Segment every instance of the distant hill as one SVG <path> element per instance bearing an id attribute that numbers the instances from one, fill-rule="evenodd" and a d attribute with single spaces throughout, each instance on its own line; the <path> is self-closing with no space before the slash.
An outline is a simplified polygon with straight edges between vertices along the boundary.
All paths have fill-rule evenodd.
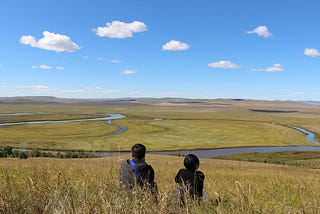
<path id="1" fill-rule="evenodd" d="M 295 112 L 300 110 L 317 109 L 320 105 L 320 101 L 293 102 L 295 101 L 269 101 L 257 100 L 235 99 L 199 99 L 177 98 L 134 98 L 98 99 L 86 99 L 64 98 L 59 98 L 51 96 L 22 96 L 20 97 L 0 97 L 0 104 L 23 105 L 29 104 L 30 105 L 53 105 L 57 104 L 78 105 L 97 105 L 101 106 L 105 105 L 112 106 L 122 106 L 126 107 L 145 106 L 157 106 L 180 107 L 195 108 L 193 107 L 209 108 L 213 107 L 222 108 L 238 108 L 259 111 L 257 112 L 279 111 L 277 112 L 286 111 Z"/>

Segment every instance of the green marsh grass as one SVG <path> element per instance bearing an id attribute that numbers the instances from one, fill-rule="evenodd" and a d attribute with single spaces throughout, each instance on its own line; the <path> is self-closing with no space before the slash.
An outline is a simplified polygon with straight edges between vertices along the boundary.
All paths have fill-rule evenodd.
<path id="1" fill-rule="evenodd" d="M 102 116 L 113 113 L 125 114 L 126 118 L 112 121 L 115 124 L 119 124 L 127 127 L 128 131 L 119 135 L 111 136 L 105 136 L 119 128 L 112 125 L 106 125 L 101 121 L 89 121 L 80 123 L 27 125 L 0 127 L 0 147 L 9 146 L 23 148 L 33 148 L 57 150 L 102 151 L 126 150 L 135 142 L 142 142 L 151 150 L 203 149 L 208 148 L 236 147 L 247 146 L 318 146 L 305 140 L 305 134 L 281 125 L 292 125 L 302 127 L 315 133 L 318 140 L 320 140 L 320 121 L 319 106 L 288 102 L 246 101 L 218 100 L 200 100 L 201 102 L 194 104 L 186 102 L 174 102 L 164 99 L 139 99 L 133 102 L 109 102 L 68 100 L 53 104 L 38 103 L 34 104 L 30 103 L 22 104 L 5 103 L 0 105 L 0 113 L 42 112 L 47 114 L 30 115 L 0 116 L 0 121 L 52 120 L 84 118 Z M 264 112 L 254 112 L 249 109 L 264 109 L 270 111 Z M 272 113 L 274 109 L 279 110 L 278 113 Z M 163 120 L 153 120 L 159 117 Z M 207 104 L 202 106 L 201 101 Z M 292 113 L 280 113 L 282 111 Z"/>
<path id="2" fill-rule="evenodd" d="M 222 114 L 208 115 L 204 114 L 200 114 L 199 118 L 194 118 L 193 113 L 186 113 L 178 117 L 160 120 L 155 120 L 149 117 L 126 114 L 126 118 L 114 120 L 113 124 L 120 124 L 128 128 L 127 132 L 114 136 L 105 136 L 119 129 L 113 125 L 107 125 L 102 121 L 91 121 L 72 123 L 38 124 L 28 125 L 20 125 L 0 127 L 0 145 L 24 148 L 30 148 L 66 150 L 95 151 L 111 151 L 111 145 L 117 143 L 117 150 L 126 150 L 126 148 L 130 148 L 131 142 L 140 142 L 144 144 L 151 150 L 203 149 L 208 148 L 236 147 L 247 146 L 289 146 L 316 145 L 307 141 L 304 134 L 293 129 L 268 121 L 263 121 L 238 118 L 234 115 L 235 119 L 232 120 L 228 117 Z"/>

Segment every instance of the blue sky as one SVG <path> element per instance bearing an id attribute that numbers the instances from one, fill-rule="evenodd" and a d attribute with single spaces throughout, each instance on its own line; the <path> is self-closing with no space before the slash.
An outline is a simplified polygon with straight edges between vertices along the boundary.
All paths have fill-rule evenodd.
<path id="1" fill-rule="evenodd" d="M 0 97 L 17 96 L 51 96 L 77 98 L 161 97 L 210 98 L 238 98 L 266 100 L 320 100 L 320 30 L 319 26 L 320 14 L 320 1 L 314 0 L 166 0 L 159 1 L 149 0 L 53 0 L 29 0 L 25 1 L 11 0 L 1 0 L 0 5 L 0 24 L 1 28 L 0 51 Z"/>

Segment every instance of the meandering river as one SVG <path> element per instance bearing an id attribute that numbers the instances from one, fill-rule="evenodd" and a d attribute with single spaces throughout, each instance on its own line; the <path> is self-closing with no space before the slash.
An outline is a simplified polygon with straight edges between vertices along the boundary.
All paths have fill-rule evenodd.
<path id="1" fill-rule="evenodd" d="M 262 153 L 267 152 L 286 151 L 313 150 L 320 151 L 320 147 L 316 146 L 282 146 L 278 147 L 274 146 L 267 147 L 251 147 L 229 148 L 210 149 L 192 150 L 166 151 L 160 151 L 148 152 L 149 154 L 172 155 L 184 155 L 192 153 L 202 158 L 207 158 L 221 156 L 229 155 L 247 152 L 255 152 Z M 22 122 L 0 123 L 0 127 L 3 126 L 19 125 L 34 124 L 59 123 L 73 122 L 94 121 L 105 121 L 105 124 L 110 125 L 112 124 L 119 127 L 117 131 L 104 135 L 107 136 L 114 136 L 127 131 L 127 127 L 117 124 L 113 124 L 112 120 L 124 118 L 126 116 L 122 114 L 111 114 L 106 117 L 81 119 L 63 120 L 32 121 Z M 315 134 L 300 127 L 289 125 L 286 126 L 297 130 L 306 134 L 306 139 L 310 142 L 315 143 L 319 143 L 315 138 Z M 87 152 L 100 157 L 106 157 L 118 155 L 127 153 L 129 152 Z M 8 116 L 13 114 L 0 114 L 0 116 Z M 27 151 L 29 150 L 23 149 L 16 149 L 19 150 Z M 25 114 L 24 112 L 20 114 Z"/>
<path id="2" fill-rule="evenodd" d="M 33 124 L 40 124 L 57 123 L 62 123 L 75 122 L 92 121 L 106 121 L 118 119 L 124 118 L 125 116 L 121 114 L 110 114 L 106 117 L 93 118 L 79 119 L 61 120 L 54 120 L 36 121 L 32 121 L 18 122 L 0 123 L 0 126 L 20 125 Z"/>

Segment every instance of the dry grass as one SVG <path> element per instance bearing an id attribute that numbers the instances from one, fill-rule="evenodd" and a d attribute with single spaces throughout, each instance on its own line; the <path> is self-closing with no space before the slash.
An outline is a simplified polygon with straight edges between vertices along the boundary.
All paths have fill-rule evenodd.
<path id="1" fill-rule="evenodd" d="M 220 160 L 202 159 L 200 169 L 206 174 L 205 185 L 205 190 L 208 200 L 199 204 L 193 201 L 188 201 L 186 207 L 181 207 L 178 201 L 174 199 L 173 194 L 176 188 L 173 177 L 182 166 L 183 157 L 149 155 L 146 160 L 154 167 L 159 188 L 158 204 L 154 202 L 154 198 L 147 194 L 130 194 L 118 191 L 118 174 L 120 162 L 129 157 L 125 156 L 100 159 L 63 160 L 55 159 L 30 159 L 26 160 L 4 159 L 0 161 L 0 213 L 7 213 L 291 213 L 320 213 L 320 201 L 318 194 L 320 190 L 319 171 L 293 167 Z M 217 205 L 215 200 L 220 197 L 222 202 Z"/>

